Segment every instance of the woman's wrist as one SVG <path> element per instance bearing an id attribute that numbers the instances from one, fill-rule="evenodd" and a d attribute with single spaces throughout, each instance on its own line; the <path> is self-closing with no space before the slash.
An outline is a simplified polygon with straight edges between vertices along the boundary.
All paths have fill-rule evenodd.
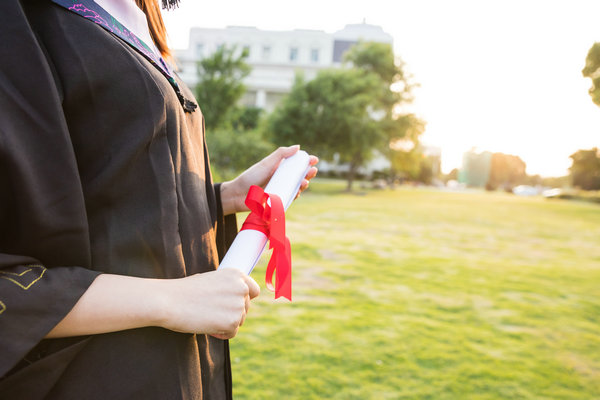
<path id="1" fill-rule="evenodd" d="M 239 189 L 239 185 L 236 178 L 235 180 L 224 182 L 220 186 L 221 196 L 221 203 L 224 216 L 225 215 L 233 214 L 243 210 L 243 208 L 240 204 L 243 200 L 245 193 L 240 193 Z"/>
<path id="2" fill-rule="evenodd" d="M 144 321 L 142 325 L 149 326 L 167 327 L 172 309 L 173 304 L 170 288 L 173 280 L 169 279 L 151 279 L 146 282 L 148 286 L 148 292 L 145 297 L 144 305 L 144 309 L 141 314 L 141 319 Z"/>

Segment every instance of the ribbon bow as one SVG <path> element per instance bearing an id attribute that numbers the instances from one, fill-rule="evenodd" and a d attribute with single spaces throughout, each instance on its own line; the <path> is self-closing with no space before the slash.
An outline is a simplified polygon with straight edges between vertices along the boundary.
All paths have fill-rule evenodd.
<path id="1" fill-rule="evenodd" d="M 241 229 L 242 230 L 250 229 L 259 231 L 265 234 L 269 240 L 269 249 L 274 249 L 267 267 L 265 279 L 266 285 L 269 290 L 275 292 L 275 298 L 284 297 L 291 301 L 291 248 L 290 243 L 285 234 L 285 210 L 280 197 L 274 194 L 265 193 L 262 188 L 252 185 L 245 200 L 246 206 L 250 209 L 251 213 L 246 219 Z M 275 287 L 273 287 L 272 281 L 275 270 Z"/>

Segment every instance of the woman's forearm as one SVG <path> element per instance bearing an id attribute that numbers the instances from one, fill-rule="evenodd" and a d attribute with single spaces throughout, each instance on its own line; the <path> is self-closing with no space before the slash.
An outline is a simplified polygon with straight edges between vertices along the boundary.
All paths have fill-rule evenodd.
<path id="1" fill-rule="evenodd" d="M 184 333 L 206 333 L 222 338 L 233 338 L 245 318 L 251 299 L 259 295 L 260 289 L 253 279 L 235 269 L 224 269 L 177 279 L 150 279 L 108 274 L 99 275 L 65 318 L 48 333 L 47 338 L 54 338 L 105 333 L 150 326 L 157 326 Z"/>
<path id="2" fill-rule="evenodd" d="M 165 301 L 162 295 L 161 280 L 147 279 L 116 275 L 102 274 L 97 277 L 73 308 L 58 325 L 48 333 L 47 338 L 53 338 L 104 333 L 148 326 L 160 326 Z"/>

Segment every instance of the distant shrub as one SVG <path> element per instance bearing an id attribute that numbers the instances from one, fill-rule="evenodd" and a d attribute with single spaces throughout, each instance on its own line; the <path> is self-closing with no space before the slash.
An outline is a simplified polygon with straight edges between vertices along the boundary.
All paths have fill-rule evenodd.
<path id="1" fill-rule="evenodd" d="M 570 200 L 583 201 L 595 203 L 600 204 L 600 191 L 595 191 L 573 190 L 568 190 L 566 191 L 561 191 L 557 194 L 552 196 L 547 196 L 548 198 L 553 199 L 559 199 Z"/>

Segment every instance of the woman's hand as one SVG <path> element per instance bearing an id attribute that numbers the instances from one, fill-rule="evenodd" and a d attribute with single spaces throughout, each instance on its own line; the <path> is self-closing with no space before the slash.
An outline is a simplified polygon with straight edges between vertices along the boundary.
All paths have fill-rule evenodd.
<path id="1" fill-rule="evenodd" d="M 293 146 L 279 148 L 259 162 L 253 165 L 232 181 L 224 182 L 221 186 L 221 195 L 223 211 L 225 215 L 248 210 L 245 204 L 245 199 L 248 191 L 251 185 L 256 185 L 264 188 L 279 165 L 282 160 L 295 154 L 300 149 L 298 144 Z M 317 173 L 317 168 L 313 166 L 320 160 L 315 156 L 311 155 L 309 159 L 311 167 L 302 182 L 297 196 L 308 187 L 310 179 L 315 177 Z"/>
<path id="2" fill-rule="evenodd" d="M 164 308 L 165 313 L 160 325 L 165 328 L 183 333 L 206 333 L 221 339 L 228 339 L 233 338 L 244 321 L 250 304 L 250 300 L 259 295 L 260 287 L 252 278 L 235 269 L 221 269 L 214 271 L 195 275 L 184 278 L 165 281 L 170 285 L 165 292 L 166 302 Z"/>

